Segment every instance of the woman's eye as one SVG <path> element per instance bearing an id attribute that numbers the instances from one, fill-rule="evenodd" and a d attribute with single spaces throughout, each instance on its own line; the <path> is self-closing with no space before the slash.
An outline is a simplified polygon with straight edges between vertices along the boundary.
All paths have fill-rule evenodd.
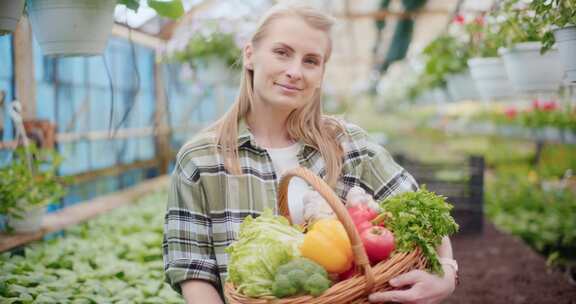
<path id="1" fill-rule="evenodd" d="M 288 52 L 282 49 L 276 49 L 278 50 L 273 51 L 277 54 L 281 56 L 287 56 L 288 54 Z"/>
<path id="2" fill-rule="evenodd" d="M 318 60 L 314 59 L 306 59 L 305 62 L 306 64 L 317 65 L 319 64 Z"/>

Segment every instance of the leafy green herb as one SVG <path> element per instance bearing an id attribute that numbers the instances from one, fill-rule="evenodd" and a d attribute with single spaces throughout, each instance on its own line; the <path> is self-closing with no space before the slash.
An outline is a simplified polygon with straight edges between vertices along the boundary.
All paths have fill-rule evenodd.
<path id="1" fill-rule="evenodd" d="M 389 229 L 394 233 L 396 245 L 396 250 L 400 252 L 410 252 L 417 246 L 421 249 L 428 262 L 428 268 L 435 273 L 442 274 L 443 272 L 437 256 L 436 249 L 441 243 L 443 237 L 457 232 L 458 226 L 450 214 L 450 210 L 454 207 L 446 202 L 445 197 L 441 196 L 429 191 L 424 187 L 416 192 L 409 192 L 398 195 L 383 201 L 380 204 L 386 218 L 385 225 Z"/>

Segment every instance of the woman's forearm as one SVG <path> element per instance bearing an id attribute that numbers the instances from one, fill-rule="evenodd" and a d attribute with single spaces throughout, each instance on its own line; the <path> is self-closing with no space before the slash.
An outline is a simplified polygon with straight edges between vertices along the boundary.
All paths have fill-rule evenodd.
<path id="1" fill-rule="evenodd" d="M 453 255 L 451 243 L 450 239 L 446 236 L 442 239 L 442 242 L 438 248 L 437 249 L 438 256 L 441 258 L 446 258 L 453 259 Z"/>
<path id="2" fill-rule="evenodd" d="M 223 304 L 223 302 L 219 295 L 219 294 L 215 287 L 211 284 L 205 281 L 199 280 L 192 280 L 181 283 L 182 294 L 187 304 Z"/>

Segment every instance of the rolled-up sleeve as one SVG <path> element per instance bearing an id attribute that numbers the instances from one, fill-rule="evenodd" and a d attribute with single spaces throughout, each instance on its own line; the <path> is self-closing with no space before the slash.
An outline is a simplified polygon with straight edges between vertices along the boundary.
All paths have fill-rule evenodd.
<path id="1" fill-rule="evenodd" d="M 179 157 L 171 177 L 164 228 L 163 243 L 163 257 L 166 280 L 177 292 L 181 293 L 180 283 L 192 279 L 200 279 L 210 282 L 219 290 L 220 282 L 217 264 L 214 253 L 212 238 L 212 227 L 206 195 L 200 179 L 200 172 L 191 160 L 185 161 Z"/>

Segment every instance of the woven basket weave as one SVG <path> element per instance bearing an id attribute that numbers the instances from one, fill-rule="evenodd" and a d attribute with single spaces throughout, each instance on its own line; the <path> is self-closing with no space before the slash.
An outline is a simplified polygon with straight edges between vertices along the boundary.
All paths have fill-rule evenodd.
<path id="1" fill-rule="evenodd" d="M 309 170 L 300 167 L 288 171 L 282 178 L 280 182 L 278 195 L 279 213 L 291 221 L 288 206 L 288 186 L 291 178 L 297 176 L 309 183 L 329 204 L 344 227 L 351 241 L 355 263 L 361 270 L 362 275 L 356 275 L 348 279 L 335 284 L 319 296 L 315 297 L 309 295 L 297 296 L 279 299 L 271 296 L 256 298 L 251 298 L 236 291 L 235 287 L 229 282 L 225 283 L 224 292 L 229 304 L 263 304 L 267 303 L 282 304 L 306 304 L 369 303 L 368 296 L 371 292 L 389 290 L 394 289 L 387 283 L 392 278 L 414 269 L 424 269 L 426 264 L 425 260 L 419 250 L 408 253 L 394 253 L 390 258 L 375 265 L 371 266 L 358 233 L 346 209 L 338 197 L 324 181 Z"/>

